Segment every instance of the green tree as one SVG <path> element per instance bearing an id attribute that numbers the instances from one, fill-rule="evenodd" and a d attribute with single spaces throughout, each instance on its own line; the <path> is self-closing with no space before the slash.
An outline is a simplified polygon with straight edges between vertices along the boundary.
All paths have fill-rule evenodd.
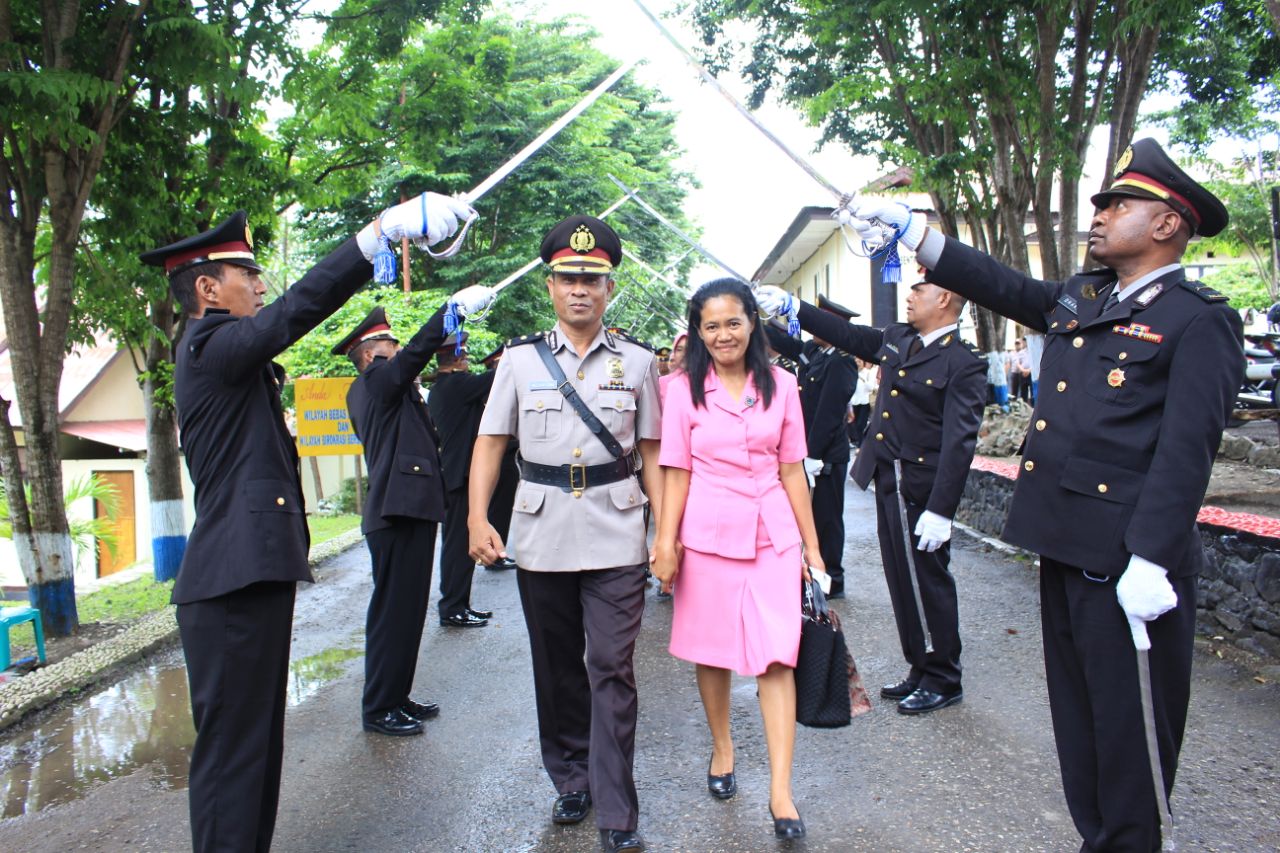
<path id="1" fill-rule="evenodd" d="M 1209 182 L 1208 187 L 1224 201 L 1230 212 L 1228 228 L 1215 237 L 1203 240 L 1193 246 L 1198 255 L 1217 254 L 1247 258 L 1251 278 L 1265 293 L 1266 305 L 1240 303 L 1239 307 L 1266 307 L 1280 299 L 1280 272 L 1277 268 L 1277 242 L 1274 234 L 1270 205 L 1270 188 L 1280 182 L 1280 151 L 1273 150 L 1259 154 L 1256 158 L 1242 159 L 1228 167 L 1220 178 Z"/>
<path id="2" fill-rule="evenodd" d="M 33 605 L 40 609 L 46 630 L 56 636 L 71 634 L 78 622 L 74 594 L 74 561 L 63 499 L 61 461 L 58 446 L 59 387 L 74 311 L 74 280 L 82 223 L 111 132 L 131 103 L 136 83 L 129 72 L 139 27 L 150 0 L 131 2 L 13 4 L 0 0 L 0 245 L 0 291 L 24 436 L 26 470 L 32 497 L 27 501 L 8 401 L 0 401 L 0 449 L 15 546 Z M 36 256 L 37 234 L 46 228 L 48 251 Z"/>

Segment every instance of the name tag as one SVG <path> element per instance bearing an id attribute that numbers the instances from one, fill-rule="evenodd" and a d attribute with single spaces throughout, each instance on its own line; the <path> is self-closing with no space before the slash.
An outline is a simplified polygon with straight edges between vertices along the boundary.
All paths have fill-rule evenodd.
<path id="1" fill-rule="evenodd" d="M 893 344 L 885 342 L 885 347 L 895 353 L 900 353 L 899 347 Z"/>
<path id="2" fill-rule="evenodd" d="M 1058 301 L 1058 303 L 1074 314 L 1078 313 L 1078 304 L 1076 299 L 1068 295 L 1063 295 Z"/>
<path id="3" fill-rule="evenodd" d="M 556 380 L 546 379 L 548 380 L 537 380 L 529 382 L 529 391 L 556 390 L 558 386 Z"/>

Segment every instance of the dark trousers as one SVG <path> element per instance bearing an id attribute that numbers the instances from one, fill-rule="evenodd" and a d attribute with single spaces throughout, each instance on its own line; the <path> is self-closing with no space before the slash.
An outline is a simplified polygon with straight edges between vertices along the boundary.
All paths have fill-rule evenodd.
<path id="1" fill-rule="evenodd" d="M 365 680 L 362 704 L 363 716 L 369 719 L 401 706 L 409 697 L 416 668 L 430 590 L 437 523 L 400 517 L 389 527 L 367 533 L 366 540 L 372 559 L 373 588 L 367 613 L 366 629 Z"/>
<path id="2" fill-rule="evenodd" d="M 219 597 L 177 606 L 177 619 L 187 667 L 196 737 L 191 755 L 189 775 L 189 806 L 193 851 L 269 851 L 274 830 L 281 776 L 288 667 L 295 588 L 294 582 L 260 582 Z"/>
<path id="3" fill-rule="evenodd" d="M 860 447 L 868 425 L 871 409 L 870 404 L 861 404 L 853 406 L 854 420 L 848 424 L 847 428 L 850 444 Z"/>
<path id="4" fill-rule="evenodd" d="M 599 828 L 635 830 L 638 820 L 638 800 L 633 775 L 637 696 L 632 657 L 644 607 L 645 568 L 644 564 L 620 568 L 577 572 L 536 572 L 518 569 L 517 580 L 530 639 L 542 759 L 558 793 L 590 790 Z"/>
<path id="5" fill-rule="evenodd" d="M 842 562 L 845 543 L 844 506 L 844 482 L 847 472 L 848 460 L 832 463 L 824 463 L 824 472 L 815 477 L 812 495 L 812 508 L 818 535 L 820 552 L 828 573 L 833 580 L 843 583 L 844 571 Z"/>
<path id="6" fill-rule="evenodd" d="M 1078 568 L 1043 557 L 1040 571 L 1043 640 L 1050 708 L 1066 798 L 1074 822 L 1083 839 L 1082 851 L 1156 851 L 1162 841 L 1149 762 L 1139 690 L 1137 660 L 1126 617 L 1116 598 L 1116 578 L 1093 581 Z M 1149 656 L 1158 747 L 1166 792 L 1172 791 L 1189 701 L 1196 604 L 1196 580 L 1196 576 L 1169 578 L 1178 597 L 1178 607 L 1146 625 L 1152 645 Z"/>
<path id="7" fill-rule="evenodd" d="M 471 608 L 470 598 L 475 565 L 475 561 L 469 556 L 469 533 L 467 524 L 468 508 L 468 487 L 464 487 L 446 492 L 446 513 L 442 528 L 440 575 L 440 598 L 438 604 L 438 614 L 443 618 L 464 613 Z"/>
<path id="8" fill-rule="evenodd" d="M 877 522 L 883 565 L 904 657 L 911 667 L 908 678 L 919 681 L 922 688 L 941 693 L 951 693 L 961 688 L 961 642 L 958 629 L 958 607 L 955 580 L 949 570 L 950 542 L 945 543 L 932 553 L 918 550 L 918 540 L 913 531 L 925 508 L 907 501 L 908 528 L 924 610 L 934 651 L 926 654 L 924 629 L 920 621 L 911 580 L 897 499 L 893 469 L 878 466 L 876 473 Z"/>

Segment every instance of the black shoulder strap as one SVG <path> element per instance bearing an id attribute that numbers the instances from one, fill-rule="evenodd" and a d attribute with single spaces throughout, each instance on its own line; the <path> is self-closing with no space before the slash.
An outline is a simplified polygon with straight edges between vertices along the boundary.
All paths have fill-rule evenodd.
<path id="1" fill-rule="evenodd" d="M 535 348 L 544 364 L 557 384 L 557 388 L 563 395 L 590 430 L 600 440 L 615 459 L 620 459 L 626 454 L 621 445 L 600 420 L 580 397 L 560 367 L 544 338 L 539 338 L 535 343 Z"/>

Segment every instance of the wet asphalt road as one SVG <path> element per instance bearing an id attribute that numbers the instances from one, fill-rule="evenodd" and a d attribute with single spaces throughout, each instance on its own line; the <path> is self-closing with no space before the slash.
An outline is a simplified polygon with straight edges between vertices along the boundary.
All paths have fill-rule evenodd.
<path id="1" fill-rule="evenodd" d="M 670 607 L 649 597 L 637 657 L 640 704 L 636 772 L 642 810 L 641 827 L 652 851 L 1070 851 L 1080 846 L 1062 798 L 1047 708 L 1039 634 L 1036 571 L 1032 564 L 961 536 L 952 559 L 960 586 L 966 699 L 958 706 L 921 718 L 904 718 L 875 694 L 879 685 L 904 675 L 875 540 L 874 507 L 868 494 L 850 490 L 847 502 L 849 598 L 836 606 L 876 708 L 841 730 L 799 729 L 794 791 L 810 837 L 788 845 L 774 841 L 767 811 L 767 763 L 753 679 L 735 678 L 733 715 L 739 795 L 726 803 L 711 799 L 704 786 L 710 745 L 690 666 L 666 654 Z M 275 840 L 277 851 L 539 851 L 569 853 L 598 850 L 595 826 L 555 827 L 547 819 L 554 792 L 540 765 L 527 645 L 513 574 L 479 571 L 472 604 L 498 612 L 490 626 L 470 630 L 444 629 L 429 618 L 415 695 L 440 702 L 444 711 L 421 738 L 392 739 L 363 733 L 358 716 L 362 669 L 359 657 L 342 664 L 334 680 L 307 690 L 288 713 L 284 780 Z M 1181 850 L 1255 851 L 1280 849 L 1280 787 L 1277 768 L 1280 686 L 1255 682 L 1253 670 L 1215 658 L 1203 645 L 1197 653 L 1189 731 L 1172 805 Z M 82 798 L 0 823 L 0 851 L 181 850 L 187 848 L 186 791 L 159 784 L 147 767 L 90 788 Z M 322 567 L 323 582 L 300 591 L 295 624 L 294 658 L 360 645 L 367 583 L 367 552 L 356 548 Z"/>

